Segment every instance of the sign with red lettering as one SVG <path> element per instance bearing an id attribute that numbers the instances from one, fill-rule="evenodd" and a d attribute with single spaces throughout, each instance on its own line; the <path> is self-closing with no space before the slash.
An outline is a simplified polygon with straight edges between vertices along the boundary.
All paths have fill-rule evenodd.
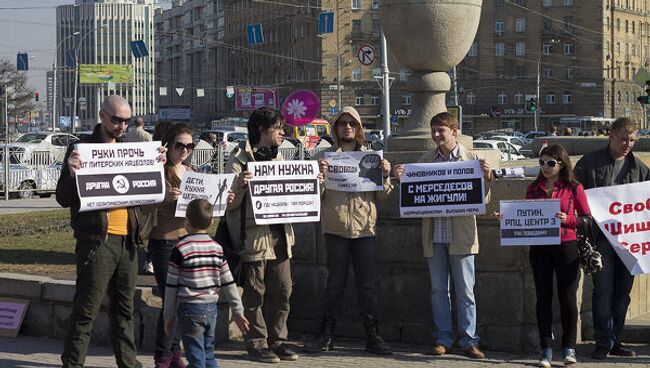
<path id="1" fill-rule="evenodd" d="M 650 272 L 650 188 L 646 182 L 629 184 L 585 190 L 587 196 L 592 215 L 616 252 L 619 257 L 633 276 Z"/>

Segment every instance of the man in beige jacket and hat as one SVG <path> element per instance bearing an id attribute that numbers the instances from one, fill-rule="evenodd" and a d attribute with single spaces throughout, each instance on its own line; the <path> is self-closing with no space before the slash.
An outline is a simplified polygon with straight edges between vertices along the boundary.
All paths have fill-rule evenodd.
<path id="1" fill-rule="evenodd" d="M 375 280 L 376 270 L 375 253 L 377 245 L 375 240 L 377 215 L 376 200 L 386 199 L 393 188 L 389 176 L 391 166 L 387 160 L 382 160 L 380 165 L 383 178 L 384 191 L 364 192 L 344 192 L 322 187 L 321 226 L 327 249 L 327 261 L 328 275 L 321 329 L 316 339 L 306 344 L 305 350 L 309 352 L 319 352 L 333 349 L 332 337 L 336 317 L 341 314 L 343 298 L 346 284 L 350 261 L 354 268 L 357 297 L 367 336 L 366 351 L 384 356 L 392 353 L 378 333 L 377 308 L 377 297 L 375 289 Z M 366 151 L 364 133 L 359 113 L 353 107 L 344 107 L 334 120 L 332 132 L 335 143 L 331 150 L 337 152 Z M 319 164 L 322 175 L 327 176 L 329 163 L 320 156 Z"/>

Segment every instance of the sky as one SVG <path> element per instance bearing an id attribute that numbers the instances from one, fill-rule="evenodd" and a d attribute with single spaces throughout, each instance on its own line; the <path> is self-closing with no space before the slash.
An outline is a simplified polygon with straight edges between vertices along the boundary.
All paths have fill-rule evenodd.
<path id="1" fill-rule="evenodd" d="M 0 58 L 7 59 L 15 65 L 17 52 L 26 52 L 34 59 L 29 60 L 30 69 L 27 73 L 29 86 L 33 87 L 44 99 L 46 92 L 46 71 L 51 71 L 54 60 L 56 41 L 56 15 L 55 8 L 59 5 L 73 4 L 74 0 L 0 0 Z"/>

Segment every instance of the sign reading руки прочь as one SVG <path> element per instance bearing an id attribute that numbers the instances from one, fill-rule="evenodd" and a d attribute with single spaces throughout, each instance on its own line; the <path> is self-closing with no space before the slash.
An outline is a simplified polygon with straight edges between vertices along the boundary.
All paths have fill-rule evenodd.
<path id="1" fill-rule="evenodd" d="M 404 172 L 400 178 L 400 216 L 406 218 L 443 217 L 478 215 L 484 214 L 486 210 L 485 199 L 484 175 L 478 160 L 470 160 L 456 162 L 404 164 Z"/>

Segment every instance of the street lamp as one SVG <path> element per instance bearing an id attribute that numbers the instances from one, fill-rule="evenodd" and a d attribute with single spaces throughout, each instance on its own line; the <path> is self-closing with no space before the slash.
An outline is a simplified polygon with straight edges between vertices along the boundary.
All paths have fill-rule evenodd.
<path id="1" fill-rule="evenodd" d="M 57 69 L 58 55 L 58 51 L 63 42 L 68 39 L 81 33 L 77 31 L 72 34 L 63 38 L 56 47 L 53 65 L 53 92 L 52 123 L 52 130 L 54 133 L 56 126 L 56 121 L 57 113 L 56 115 L 57 99 Z"/>
<path id="2" fill-rule="evenodd" d="M 537 108 L 534 112 L 534 131 L 538 131 L 539 115 L 541 98 L 540 97 L 540 72 L 541 60 L 544 53 L 542 49 L 542 53 L 538 56 L 537 71 L 536 96 L 537 102 Z M 552 39 L 547 42 L 544 42 L 544 44 L 555 44 L 560 43 L 560 40 Z"/>
<path id="3" fill-rule="evenodd" d="M 336 50 L 336 55 L 337 59 L 336 63 L 337 71 L 337 85 L 336 83 L 337 89 L 337 103 L 339 111 L 342 108 L 341 103 L 341 66 L 340 59 L 339 44 L 334 45 L 334 43 L 328 39 L 327 38 L 326 39 L 324 34 L 319 34 L 316 36 L 330 43 Z"/>
<path id="4" fill-rule="evenodd" d="M 76 119 L 77 113 L 77 93 L 78 85 L 79 67 L 78 56 L 79 50 L 85 38 L 99 29 L 104 28 L 108 26 L 108 24 L 103 24 L 101 26 L 89 31 L 84 34 L 77 45 L 74 50 L 75 66 L 74 86 L 73 97 L 73 107 L 71 119 L 71 131 L 73 135 L 76 130 Z"/>

